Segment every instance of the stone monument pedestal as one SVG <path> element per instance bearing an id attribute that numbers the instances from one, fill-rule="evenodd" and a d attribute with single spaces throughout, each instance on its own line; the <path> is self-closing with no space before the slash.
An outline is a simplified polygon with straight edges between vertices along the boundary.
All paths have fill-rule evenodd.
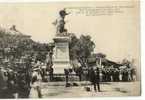
<path id="1" fill-rule="evenodd" d="M 67 68 L 65 69 L 71 68 L 70 64 L 69 49 L 69 37 L 67 36 L 57 36 L 53 39 L 55 44 L 55 45 L 53 57 L 53 64 L 54 74 L 64 74 L 64 69 Z"/>

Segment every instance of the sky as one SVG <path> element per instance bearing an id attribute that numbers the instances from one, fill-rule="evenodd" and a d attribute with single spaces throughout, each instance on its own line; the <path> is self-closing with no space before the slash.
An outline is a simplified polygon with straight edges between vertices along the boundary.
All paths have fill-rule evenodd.
<path id="1" fill-rule="evenodd" d="M 53 2 L 49 3 L 30 3 L 4 4 L 0 4 L 0 26 L 6 28 L 12 27 L 10 26 L 12 25 L 16 25 L 17 30 L 25 34 L 33 36 L 31 38 L 36 41 L 43 42 L 47 43 L 52 41 L 55 35 L 55 26 L 52 24 L 58 16 L 58 11 L 64 8 L 67 8 L 67 11 L 72 13 L 66 17 L 66 29 L 67 27 L 69 33 L 75 33 L 75 35 L 79 37 L 82 34 L 86 35 L 90 35 L 96 46 L 94 52 L 101 52 L 105 54 L 106 54 L 108 59 L 116 61 L 120 61 L 124 58 L 133 58 L 137 60 L 139 62 L 140 57 L 139 54 L 140 50 L 140 46 L 139 23 L 139 16 L 138 5 L 134 2 L 89 2 L 91 3 L 85 2 L 76 2 L 78 3 L 72 2 L 68 2 L 70 3 L 64 2 Z M 77 9 L 75 8 L 82 7 L 97 7 L 112 6 L 117 5 L 128 6 L 133 6 L 130 8 L 121 8 L 122 11 L 123 9 L 123 13 L 116 14 L 112 15 L 94 15 L 96 16 L 91 15 L 87 16 L 84 14 L 76 14 Z M 74 9 L 69 9 L 72 8 Z"/>

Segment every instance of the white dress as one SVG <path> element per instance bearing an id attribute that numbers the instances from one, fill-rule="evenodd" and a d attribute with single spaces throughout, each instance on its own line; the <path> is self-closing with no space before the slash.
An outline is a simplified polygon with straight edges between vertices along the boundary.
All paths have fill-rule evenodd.
<path id="1" fill-rule="evenodd" d="M 39 84 L 38 82 L 34 82 L 31 86 L 31 88 L 29 98 L 39 98 L 38 94 L 38 90 Z"/>

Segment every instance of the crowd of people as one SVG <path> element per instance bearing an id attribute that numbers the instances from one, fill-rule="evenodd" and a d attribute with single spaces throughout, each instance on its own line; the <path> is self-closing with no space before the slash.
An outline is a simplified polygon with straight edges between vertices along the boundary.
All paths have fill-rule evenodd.
<path id="1" fill-rule="evenodd" d="M 100 76 L 101 77 L 101 81 L 106 82 L 118 82 L 121 81 L 119 82 L 135 81 L 136 79 L 136 72 L 134 68 L 130 68 L 120 69 L 115 68 L 113 69 L 102 69 L 102 72 Z"/>
<path id="2" fill-rule="evenodd" d="M 126 68 L 122 69 L 116 68 L 101 68 L 99 69 L 99 73 L 100 81 L 103 82 L 123 82 L 136 81 L 136 69 L 132 68 Z M 87 74 L 89 69 L 84 69 L 81 67 L 79 67 L 79 69 L 78 67 L 76 71 L 75 69 L 76 74 L 79 78 L 80 81 L 87 79 L 85 78 L 83 78 L 89 76 L 87 75 L 88 76 L 84 75 Z"/>
<path id="3" fill-rule="evenodd" d="M 17 98 L 19 93 L 19 97 L 27 97 L 29 93 L 30 87 L 30 80 L 31 82 L 30 78 L 31 78 L 27 72 L 23 71 L 19 71 L 17 72 L 11 69 L 7 68 L 8 69 L 0 68 L 0 81 L 1 79 L 0 86 L 0 97 L 3 98 Z"/>
<path id="4" fill-rule="evenodd" d="M 30 64 L 23 65 L 19 64 L 20 68 L 20 70 L 19 71 L 17 66 L 17 70 L 11 69 L 9 65 L 9 67 L 0 67 L 0 98 L 40 98 L 42 97 L 41 88 L 41 84 L 42 82 L 46 82 L 55 81 L 55 76 L 53 73 L 53 69 L 52 64 L 43 63 L 43 62 L 38 61 L 36 62 L 29 62 Z M 64 77 L 66 82 L 66 86 L 67 88 L 69 81 L 70 83 L 69 77 L 70 79 L 69 75 L 73 73 L 71 72 L 75 72 L 75 74 L 73 74 L 80 78 L 78 79 L 81 81 L 90 81 L 94 87 L 94 90 L 97 91 L 101 91 L 100 86 L 100 82 L 124 82 L 135 81 L 136 79 L 136 70 L 132 68 L 121 68 L 123 69 L 115 68 L 100 68 L 96 66 L 94 67 L 89 67 L 85 70 L 81 67 L 80 66 L 77 70 L 71 69 L 64 69 Z M 96 84 L 97 86 L 98 89 L 96 89 Z"/>
<path id="5" fill-rule="evenodd" d="M 41 85 L 37 84 L 42 82 L 40 81 L 48 82 L 49 79 L 51 82 L 53 75 L 53 69 L 51 66 L 48 70 L 46 66 L 46 64 L 38 62 L 34 63 L 33 61 L 30 66 L 29 68 L 25 67 L 20 67 L 20 69 L 19 70 L 15 70 L 10 68 L 0 67 L 0 98 L 26 98 L 31 97 L 32 99 L 34 95 L 29 94 L 33 91 L 33 90 L 35 87 L 37 92 L 38 91 L 40 91 L 39 86 Z M 41 97 L 39 92 L 39 96 L 37 96 L 34 92 L 33 94 L 38 97 Z M 30 91 L 31 89 L 32 91 Z"/>

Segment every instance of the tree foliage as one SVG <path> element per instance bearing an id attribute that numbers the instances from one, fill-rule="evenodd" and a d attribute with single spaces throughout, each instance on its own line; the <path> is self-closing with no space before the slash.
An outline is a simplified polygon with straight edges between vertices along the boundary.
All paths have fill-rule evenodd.
<path id="1" fill-rule="evenodd" d="M 39 59 L 34 59 L 37 60 L 44 62 L 46 58 L 46 54 L 48 53 L 49 49 L 49 47 L 47 43 L 41 43 L 33 41 L 29 36 L 21 34 L 11 34 L 11 31 L 0 30 L 0 56 L 2 59 L 9 58 L 9 60 L 14 61 L 15 63 L 16 59 L 19 59 L 24 58 L 29 56 L 34 57 Z M 23 57 L 24 56 L 26 57 Z"/>
<path id="2" fill-rule="evenodd" d="M 78 59 L 79 62 L 83 64 L 87 62 L 87 58 L 90 56 L 93 51 L 95 47 L 95 45 L 93 41 L 91 40 L 91 36 L 87 35 L 81 35 L 78 39 L 73 33 L 71 36 L 71 40 L 69 45 L 70 47 L 69 46 L 70 54 L 70 58 L 71 60 Z"/>

